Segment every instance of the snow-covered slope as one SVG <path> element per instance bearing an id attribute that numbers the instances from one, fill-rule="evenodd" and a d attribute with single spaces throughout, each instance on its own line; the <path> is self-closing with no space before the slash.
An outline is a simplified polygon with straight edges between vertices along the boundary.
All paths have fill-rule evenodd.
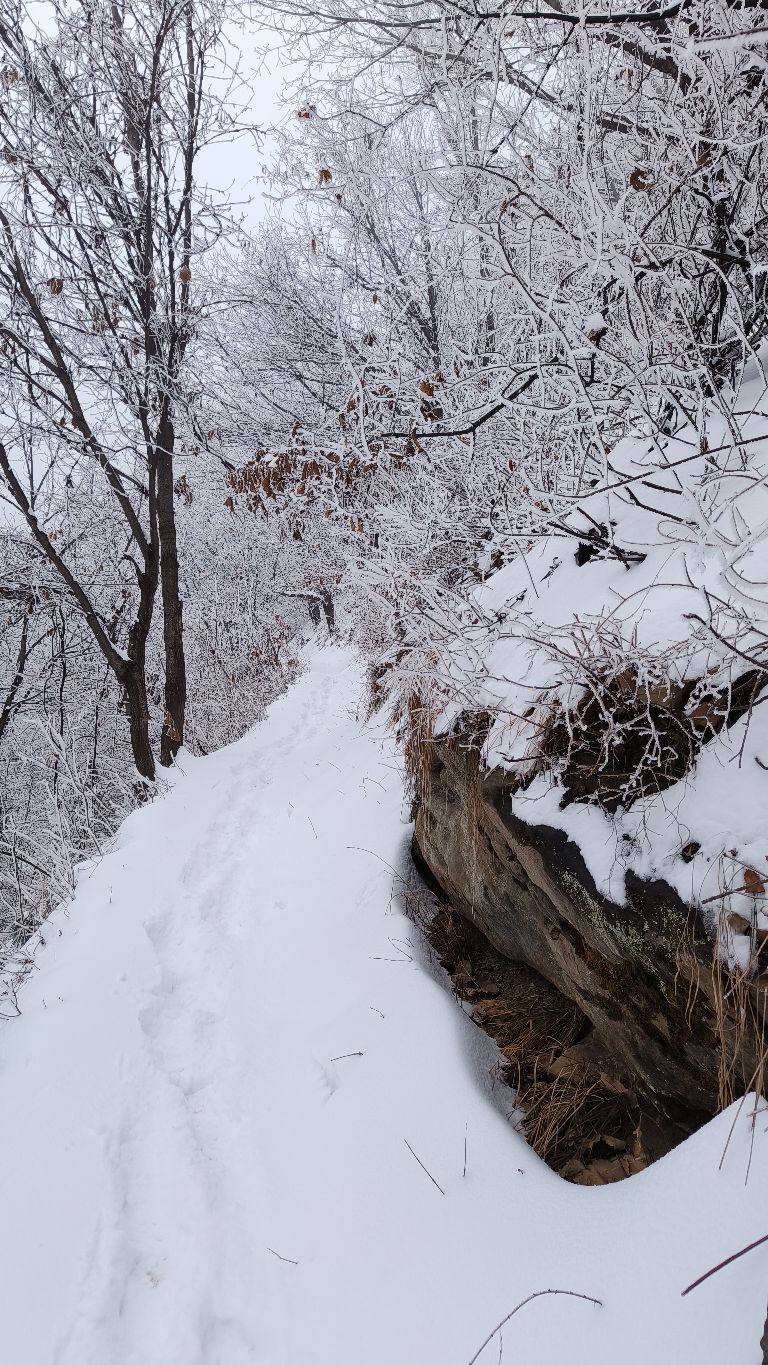
<path id="1" fill-rule="evenodd" d="M 126 821 L 115 848 L 83 881 L 73 906 L 49 920 L 36 972 L 21 992 L 22 1015 L 0 1032 L 0 1360 L 29 1365 L 467 1365 L 495 1324 L 534 1290 L 566 1289 L 601 1299 L 602 1307 L 569 1297 L 541 1298 L 511 1320 L 480 1356 L 481 1365 L 514 1359 L 529 1365 L 757 1365 L 766 1297 L 768 1248 L 753 1253 L 682 1299 L 687 1282 L 767 1230 L 768 1144 L 765 1113 L 753 1129 L 744 1110 L 721 1161 L 735 1112 L 724 1115 L 661 1163 L 620 1186 L 586 1190 L 565 1184 L 537 1160 L 497 1109 L 487 1087 L 493 1052 L 420 958 L 415 931 L 399 909 L 389 865 L 401 863 L 409 831 L 400 821 L 402 791 L 395 749 L 382 731 L 358 722 L 359 675 L 348 655 L 328 650 L 245 740 L 205 760 L 188 759 L 170 794 Z"/>
<path id="2" fill-rule="evenodd" d="M 634 803 L 612 815 L 583 799 L 564 802 L 563 757 L 547 755 L 547 727 L 554 715 L 570 714 L 591 693 L 601 698 L 606 748 L 594 759 L 594 772 L 606 767 L 621 738 L 607 696 L 611 679 L 634 700 L 641 725 L 647 701 L 662 701 L 683 683 L 697 684 L 687 703 L 686 714 L 699 712 L 699 737 L 708 739 L 705 719 L 712 696 L 755 668 L 765 674 L 768 631 L 768 351 L 751 360 L 738 397 L 699 416 L 699 424 L 683 423 L 674 436 L 630 436 L 612 450 L 605 484 L 575 499 L 559 528 L 542 535 L 479 586 L 442 662 L 443 676 L 432 705 L 439 713 L 437 731 L 444 734 L 468 710 L 492 718 L 483 751 L 484 762 L 534 779 L 512 798 L 511 809 L 525 821 L 562 828 L 580 848 L 600 893 L 621 904 L 625 899 L 625 871 L 669 882 L 684 900 L 754 919 L 759 930 L 768 927 L 764 904 L 744 890 L 744 868 L 753 870 L 758 884 L 768 877 L 764 822 L 768 781 L 768 722 L 761 709 L 764 693 L 736 721 L 706 742 L 694 767 L 653 789 L 674 748 L 648 719 L 646 764 L 652 775 L 640 798 L 629 758 L 628 784 Z M 731 954 L 744 967 L 749 959 L 749 942 L 745 936 Z M 605 549 L 609 530 L 615 553 Z"/>

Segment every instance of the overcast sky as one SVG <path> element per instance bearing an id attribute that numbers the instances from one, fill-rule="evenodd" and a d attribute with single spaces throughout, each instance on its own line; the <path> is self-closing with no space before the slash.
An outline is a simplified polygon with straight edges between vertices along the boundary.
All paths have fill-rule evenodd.
<path id="1" fill-rule="evenodd" d="M 243 206 L 246 227 L 255 226 L 263 215 L 265 207 L 264 194 L 265 189 L 264 174 L 272 154 L 273 146 L 269 133 L 274 126 L 290 118 L 290 111 L 280 107 L 279 96 L 285 77 L 285 67 L 281 67 L 275 54 L 264 57 L 264 51 L 274 36 L 248 26 L 232 30 L 230 57 L 237 57 L 243 82 L 237 94 L 244 107 L 242 118 L 264 131 L 258 139 L 243 134 L 228 142 L 221 141 L 203 153 L 199 165 L 199 175 L 218 191 L 229 192 L 234 200 L 251 200 L 250 204 Z"/>

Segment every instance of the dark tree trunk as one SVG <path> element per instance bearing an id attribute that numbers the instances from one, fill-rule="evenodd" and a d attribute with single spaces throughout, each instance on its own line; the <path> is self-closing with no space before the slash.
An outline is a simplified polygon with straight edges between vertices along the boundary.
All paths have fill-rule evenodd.
<path id="1" fill-rule="evenodd" d="M 768 1365 L 768 1314 L 766 1318 L 763 1335 L 761 1342 L 762 1352 L 762 1365 Z"/>
<path id="2" fill-rule="evenodd" d="M 22 622 L 20 641 L 15 672 L 0 714 L 0 741 L 1 741 L 12 715 L 17 694 L 23 681 L 28 653 L 28 637 L 31 606 L 25 613 Z"/>
<path id="3" fill-rule="evenodd" d="M 175 435 L 172 423 L 168 419 L 161 428 L 157 457 L 157 509 L 165 655 L 165 711 L 161 737 L 160 763 L 167 767 L 183 743 L 186 700 L 186 673 L 183 634 L 183 617 L 179 586 L 179 567 L 175 515 L 173 467 L 173 448 Z"/>
<path id="4" fill-rule="evenodd" d="M 333 600 L 331 593 L 327 590 L 323 589 L 321 592 L 321 604 L 328 628 L 329 634 L 333 634 L 335 627 L 335 614 Z"/>
<path id="5" fill-rule="evenodd" d="M 149 737 L 149 711 L 143 663 L 143 659 L 140 664 L 134 661 L 127 667 L 123 680 L 134 762 L 140 775 L 150 781 L 155 779 L 155 764 Z"/>
<path id="6" fill-rule="evenodd" d="M 136 618 L 129 631 L 128 640 L 128 658 L 123 669 L 117 674 L 125 693 L 134 761 L 139 774 L 150 781 L 155 779 L 155 762 L 149 736 L 149 708 L 146 685 L 146 644 L 152 620 L 157 584 L 157 560 L 156 551 L 152 545 L 147 552 L 147 568 L 138 577 L 139 600 Z"/>

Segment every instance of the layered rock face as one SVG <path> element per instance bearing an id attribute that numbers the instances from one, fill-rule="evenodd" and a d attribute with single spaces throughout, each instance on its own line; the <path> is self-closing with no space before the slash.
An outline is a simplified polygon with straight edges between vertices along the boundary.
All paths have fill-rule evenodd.
<path id="1" fill-rule="evenodd" d="M 754 1081 L 761 1046 L 749 1022 L 759 1015 L 761 994 L 745 984 L 738 988 L 713 967 L 713 951 L 698 913 L 684 903 L 668 885 L 627 875 L 627 905 L 614 905 L 598 893 L 578 848 L 562 831 L 527 824 L 510 814 L 509 776 L 498 771 L 481 775 L 478 752 L 448 738 L 431 745 L 432 763 L 418 803 L 413 850 L 449 904 L 509 961 L 525 964 L 582 1011 L 585 1023 L 577 1042 L 569 1042 L 550 1068 L 556 1074 L 582 1066 L 624 1085 L 636 1098 L 647 1131 L 656 1131 L 657 1152 L 671 1145 Z"/>

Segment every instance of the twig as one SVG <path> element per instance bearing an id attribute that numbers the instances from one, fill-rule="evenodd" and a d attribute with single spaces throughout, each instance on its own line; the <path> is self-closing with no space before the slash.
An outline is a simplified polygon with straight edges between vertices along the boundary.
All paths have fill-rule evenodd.
<path id="1" fill-rule="evenodd" d="M 341 1054 L 338 1056 L 331 1058 L 330 1061 L 333 1062 L 351 1057 L 360 1057 L 364 1056 L 364 1051 L 355 1051 L 347 1054 Z"/>
<path id="2" fill-rule="evenodd" d="M 445 1191 L 434 1178 L 415 1152 L 408 1141 L 404 1138 L 405 1145 L 414 1157 L 417 1162 L 422 1169 L 441 1194 L 445 1195 Z"/>
<path id="3" fill-rule="evenodd" d="M 744 1105 L 749 1097 L 749 1091 L 742 1096 L 730 1127 L 727 1139 L 719 1162 L 718 1169 L 722 1170 L 731 1140 L 734 1133 Z"/>
<path id="4" fill-rule="evenodd" d="M 406 957 L 408 961 L 413 961 L 412 956 L 407 952 L 407 948 L 400 946 L 405 942 L 410 948 L 412 946 L 409 941 L 390 936 L 389 940 L 392 946 Z"/>
<path id="5" fill-rule="evenodd" d="M 283 1256 L 268 1245 L 266 1249 L 278 1259 L 286 1263 L 298 1266 L 299 1262 L 290 1258 Z"/>
<path id="6" fill-rule="evenodd" d="M 375 858 L 392 873 L 395 879 L 403 889 L 403 899 L 407 907 L 409 895 L 415 903 L 421 902 L 428 905 L 432 903 L 430 899 L 431 894 L 427 888 L 417 889 L 412 882 L 394 867 L 384 858 L 373 850 L 358 845 L 346 845 L 347 851 L 358 851 L 363 852 Z"/>
<path id="7" fill-rule="evenodd" d="M 307 816 L 309 822 L 316 839 L 320 838 L 319 837 L 316 830 L 314 825 L 311 819 L 311 817 Z"/>
<path id="8" fill-rule="evenodd" d="M 398 879 L 408 884 L 404 876 L 384 858 L 373 850 L 361 846 L 351 845 L 346 845 L 347 851 L 358 851 L 363 852 L 375 858 L 387 868 Z"/>
<path id="9" fill-rule="evenodd" d="M 684 1296 L 697 1287 L 710 1277 L 759 1246 L 768 1242 L 768 1233 L 730 1256 L 706 1272 L 690 1284 L 680 1293 Z"/>
<path id="10" fill-rule="evenodd" d="M 486 1347 L 513 1316 L 529 1303 L 538 1298 L 550 1295 L 560 1295 L 579 1298 L 598 1306 L 603 1306 L 602 1301 L 591 1296 L 574 1291 L 558 1289 L 545 1289 L 531 1294 L 506 1315 L 486 1338 L 478 1350 L 469 1362 L 469 1365 L 474 1365 Z"/>
<path id="11" fill-rule="evenodd" d="M 468 1121 L 465 1125 L 464 1152 L 464 1162 L 462 1175 L 463 1179 L 466 1175 L 467 1165 L 467 1143 L 468 1125 Z"/>
<path id="12" fill-rule="evenodd" d="M 403 948 L 399 945 L 404 941 L 390 936 L 388 940 L 395 950 L 401 954 L 401 958 L 393 959 L 379 955 L 372 956 L 370 960 L 378 960 L 398 963 L 413 962 L 412 956 Z"/>
<path id="13" fill-rule="evenodd" d="M 387 868 L 399 882 L 403 884 L 407 889 L 412 890 L 412 885 L 403 874 L 394 867 L 384 858 L 373 850 L 361 846 L 351 845 L 346 845 L 347 851 L 358 851 L 363 852 L 375 858 Z"/>

